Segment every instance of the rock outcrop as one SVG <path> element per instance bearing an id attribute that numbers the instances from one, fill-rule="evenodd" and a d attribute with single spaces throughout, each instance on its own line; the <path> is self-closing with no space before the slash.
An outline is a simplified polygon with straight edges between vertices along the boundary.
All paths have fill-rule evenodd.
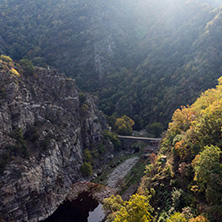
<path id="1" fill-rule="evenodd" d="M 102 132 L 104 125 L 104 117 L 96 108 L 93 98 L 86 95 L 80 95 L 75 85 L 75 80 L 66 78 L 64 74 L 59 74 L 54 70 L 39 68 L 30 69 L 30 67 L 23 67 L 18 64 L 6 59 L 6 61 L 0 60 L 0 221 L 29 221 L 31 222 L 43 220 L 53 213 L 56 209 L 66 198 L 72 185 L 77 182 L 83 180 L 80 168 L 83 162 L 84 149 L 92 150 L 94 155 L 93 162 L 95 168 L 102 164 L 105 160 L 106 152 L 98 152 L 99 146 L 110 146 L 109 152 L 112 152 L 112 147 L 109 142 L 103 138 Z"/>

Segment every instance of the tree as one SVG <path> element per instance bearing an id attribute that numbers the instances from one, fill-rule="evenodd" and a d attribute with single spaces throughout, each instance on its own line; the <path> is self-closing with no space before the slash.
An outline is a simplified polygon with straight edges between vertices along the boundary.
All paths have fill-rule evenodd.
<path id="1" fill-rule="evenodd" d="M 164 129 L 162 124 L 157 122 L 150 124 L 146 127 L 147 132 L 150 133 L 155 137 L 160 137 L 163 130 Z"/>
<path id="2" fill-rule="evenodd" d="M 108 221 L 121 222 L 139 222 L 137 221 L 143 222 L 147 222 L 151 221 L 152 217 L 150 212 L 152 212 L 152 208 L 150 204 L 149 203 L 149 197 L 142 195 L 136 194 L 131 196 L 131 198 L 127 201 L 123 201 L 121 197 L 117 195 L 118 196 L 112 196 L 109 198 L 105 199 L 104 204 L 104 208 L 108 213 L 112 213 Z"/>
<path id="3" fill-rule="evenodd" d="M 131 135 L 133 130 L 132 127 L 135 123 L 131 118 L 125 115 L 120 118 L 117 118 L 116 120 L 115 127 L 117 131 L 117 133 L 121 134 L 122 135 Z"/>
<path id="4" fill-rule="evenodd" d="M 198 155 L 196 157 L 193 161 L 192 164 L 194 168 L 195 174 L 194 181 L 196 181 L 199 187 L 199 192 L 204 192 L 205 190 L 206 197 L 209 203 L 214 204 L 221 204 L 222 192 L 222 186 L 221 188 L 222 180 L 222 164 L 220 164 L 220 156 L 222 152 L 218 147 L 212 145 L 210 146 L 205 146 L 203 151 Z"/>
<path id="5" fill-rule="evenodd" d="M 81 169 L 80 169 L 83 176 L 91 176 L 93 172 L 93 170 L 92 166 L 90 162 L 85 162 L 81 165 Z"/>
<path id="6" fill-rule="evenodd" d="M 27 59 L 23 59 L 19 61 L 20 63 L 28 73 L 32 75 L 33 73 L 34 75 L 34 67 L 32 63 L 33 62 Z"/>

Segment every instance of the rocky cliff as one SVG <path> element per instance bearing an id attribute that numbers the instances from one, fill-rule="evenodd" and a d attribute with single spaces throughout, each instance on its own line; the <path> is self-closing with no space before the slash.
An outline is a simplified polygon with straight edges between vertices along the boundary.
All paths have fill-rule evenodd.
<path id="1" fill-rule="evenodd" d="M 25 62 L 23 66 L 10 60 L 10 58 L 3 57 L 0 61 L 0 221 L 39 221 L 44 219 L 51 214 L 66 197 L 69 192 L 72 185 L 78 181 L 84 180 L 80 170 L 84 157 L 84 149 L 89 150 L 94 155 L 93 162 L 95 169 L 105 161 L 107 152 L 103 150 L 99 152 L 99 147 L 110 146 L 109 152 L 113 151 L 109 142 L 104 139 L 102 134 L 102 130 L 105 125 L 103 116 L 96 108 L 93 98 L 79 93 L 76 87 L 74 79 L 67 79 L 64 74 L 59 74 L 54 70 L 39 68 L 34 68 Z"/>

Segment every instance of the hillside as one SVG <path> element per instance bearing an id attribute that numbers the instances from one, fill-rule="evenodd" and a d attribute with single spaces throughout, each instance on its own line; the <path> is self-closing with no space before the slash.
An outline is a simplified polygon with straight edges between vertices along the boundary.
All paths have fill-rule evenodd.
<path id="1" fill-rule="evenodd" d="M 221 73 L 221 9 L 216 7 L 220 5 L 217 1 L 182 0 L 178 1 L 170 0 L 166 1 L 160 0 L 137 1 L 133 0 L 111 1 L 65 1 L 60 0 L 34 1 L 4 0 L 0 6 L 0 52 L 8 55 L 17 60 L 24 58 L 31 59 L 35 65 L 48 67 L 47 65 L 55 67 L 67 75 L 76 78 L 77 86 L 86 91 L 92 91 L 100 96 L 100 108 L 106 115 L 112 115 L 115 111 L 119 115 L 126 114 L 136 121 L 135 129 L 143 128 L 152 123 L 159 122 L 166 127 L 174 110 L 182 105 L 190 104 L 199 96 L 202 91 L 214 86 Z"/>
<path id="2" fill-rule="evenodd" d="M 108 156 L 113 153 L 113 148 L 108 139 L 104 138 L 103 131 L 106 127 L 105 117 L 102 114 L 96 107 L 94 103 L 95 99 L 78 91 L 74 80 L 67 78 L 64 74 L 60 74 L 55 70 L 48 70 L 43 68 L 35 67 L 27 60 L 23 60 L 17 63 L 6 56 L 1 55 L 0 58 L 0 221 L 39 221 L 44 219 L 56 210 L 60 203 L 62 203 L 70 191 L 72 185 L 80 181 L 91 178 L 92 170 L 98 170 L 102 165 L 106 163 Z"/>
<path id="3" fill-rule="evenodd" d="M 141 221 L 194 222 L 220 222 L 222 217 L 221 207 L 222 208 L 221 196 L 222 194 L 222 181 L 221 177 L 222 173 L 221 151 L 222 145 L 221 141 L 222 117 L 222 76 L 216 88 L 210 89 L 206 91 L 190 106 L 182 107 L 174 112 L 173 116 L 165 136 L 163 139 L 160 150 L 157 156 L 153 153 L 150 157 L 150 164 L 146 165 L 145 175 L 139 188 L 136 195 L 132 196 L 129 201 L 123 201 L 120 196 L 115 197 L 113 196 L 105 200 L 104 206 L 106 210 L 110 214 L 107 221 L 137 221 L 136 218 L 143 218 Z"/>

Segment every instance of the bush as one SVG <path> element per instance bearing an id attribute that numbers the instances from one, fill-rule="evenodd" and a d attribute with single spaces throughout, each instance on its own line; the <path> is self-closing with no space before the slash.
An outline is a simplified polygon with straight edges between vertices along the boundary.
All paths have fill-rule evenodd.
<path id="1" fill-rule="evenodd" d="M 20 77 L 20 73 L 16 70 L 17 69 L 11 68 L 10 72 L 13 76 L 17 76 Z"/>
<path id="2" fill-rule="evenodd" d="M 91 163 L 87 162 L 85 162 L 81 165 L 81 169 L 80 169 L 83 176 L 91 176 L 93 172 L 93 169 Z"/>
<path id="3" fill-rule="evenodd" d="M 172 215 L 171 215 L 170 219 L 167 219 L 167 222 L 187 222 L 187 221 L 183 214 L 179 213 L 180 212 L 176 212 Z"/>
<path id="4" fill-rule="evenodd" d="M 131 118 L 125 115 L 120 118 L 117 118 L 116 120 L 115 127 L 118 134 L 123 135 L 132 135 L 133 129 L 132 127 L 135 123 Z"/>
<path id="5" fill-rule="evenodd" d="M 23 59 L 19 61 L 20 63 L 29 74 L 34 74 L 34 67 L 32 63 L 33 62 L 27 59 Z"/>
<path id="6" fill-rule="evenodd" d="M 200 215 L 195 218 L 190 219 L 189 222 L 209 222 L 209 220 L 203 216 Z"/>
<path id="7" fill-rule="evenodd" d="M 146 128 L 147 132 L 151 134 L 152 136 L 156 137 L 160 137 L 162 132 L 164 128 L 162 124 L 158 122 L 154 122 L 156 123 L 149 124 Z"/>
<path id="8" fill-rule="evenodd" d="M 36 127 L 32 126 L 30 126 L 27 130 L 24 135 L 24 139 L 28 140 L 34 143 L 38 140 L 40 136 L 38 132 Z"/>
<path id="9" fill-rule="evenodd" d="M 92 156 L 90 151 L 87 149 L 84 151 L 84 161 L 86 162 L 90 162 L 92 160 Z"/>
<path id="10" fill-rule="evenodd" d="M 79 92 L 79 106 L 82 107 L 82 106 L 85 102 L 86 101 L 86 97 L 85 93 L 81 92 Z"/>
<path id="11" fill-rule="evenodd" d="M 103 133 L 105 138 L 109 138 L 112 143 L 114 146 L 115 150 L 119 150 L 121 146 L 121 143 L 119 139 L 117 134 L 109 131 L 108 130 L 104 130 Z"/>
<path id="12" fill-rule="evenodd" d="M 2 56 L 1 54 L 0 59 L 6 62 L 11 62 L 12 60 L 9 56 L 3 55 Z"/>

